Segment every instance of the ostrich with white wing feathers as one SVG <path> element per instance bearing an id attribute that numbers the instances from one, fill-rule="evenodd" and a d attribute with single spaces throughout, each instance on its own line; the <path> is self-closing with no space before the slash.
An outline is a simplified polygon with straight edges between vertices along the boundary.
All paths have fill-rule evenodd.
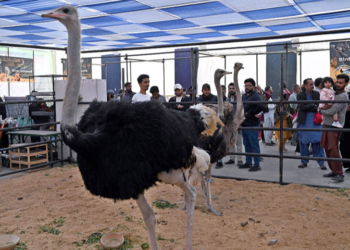
<path id="1" fill-rule="evenodd" d="M 196 189 L 188 183 L 186 176 L 193 174 L 199 176 L 201 171 L 207 171 L 210 164 L 210 156 L 203 150 L 196 147 L 201 134 L 208 136 L 218 130 L 217 124 L 220 123 L 216 113 L 203 105 L 196 105 L 189 114 L 165 109 L 158 102 L 147 102 L 132 104 L 120 102 L 93 102 L 85 112 L 77 126 L 74 122 L 81 82 L 80 48 L 81 38 L 80 23 L 76 8 L 72 6 L 64 6 L 42 16 L 49 18 L 56 19 L 65 25 L 68 31 L 68 68 L 67 87 L 63 105 L 61 124 L 62 138 L 67 145 L 77 152 L 78 165 L 86 187 L 92 194 L 116 200 L 135 199 L 140 209 L 149 232 L 150 243 L 151 249 L 158 249 L 155 234 L 155 218 L 154 213 L 144 197 L 144 191 L 154 185 L 157 181 L 161 181 L 179 186 L 185 192 L 185 202 L 187 209 L 187 225 L 186 250 L 191 249 L 192 243 L 192 231 L 194 207 L 196 195 Z"/>

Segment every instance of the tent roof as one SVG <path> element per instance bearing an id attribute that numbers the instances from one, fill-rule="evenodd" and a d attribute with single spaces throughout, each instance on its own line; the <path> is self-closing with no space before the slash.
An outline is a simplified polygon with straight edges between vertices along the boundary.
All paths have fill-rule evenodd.
<path id="1" fill-rule="evenodd" d="M 199 44 L 209 42 L 232 41 L 244 39 L 274 37 L 289 35 L 296 35 L 344 30 L 350 29 L 350 0 L 223 0 L 219 1 L 205 0 L 123 0 L 116 1 L 85 0 L 6 0 L 0 2 L 0 44 L 5 45 L 21 45 L 56 48 L 63 48 L 67 46 L 67 35 L 66 28 L 57 21 L 46 18 L 40 18 L 42 14 L 69 3 L 77 6 L 82 24 L 82 51 L 115 50 L 129 48 L 174 45 Z"/>

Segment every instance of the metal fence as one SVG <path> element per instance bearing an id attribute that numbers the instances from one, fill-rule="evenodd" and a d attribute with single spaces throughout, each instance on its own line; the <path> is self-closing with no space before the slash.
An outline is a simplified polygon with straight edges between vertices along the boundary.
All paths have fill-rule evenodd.
<path id="1" fill-rule="evenodd" d="M 283 145 L 281 142 L 280 145 L 279 154 L 267 154 L 245 153 L 234 153 L 237 155 L 242 155 L 259 156 L 275 158 L 279 159 L 279 184 L 287 184 L 283 180 L 284 159 L 299 159 L 316 160 L 333 161 L 350 162 L 350 159 L 339 159 L 335 158 L 319 157 L 311 157 L 288 155 L 283 154 Z M 266 128 L 262 127 L 256 128 L 244 127 L 240 127 L 239 130 L 259 130 L 266 131 L 264 130 L 276 131 L 280 131 L 280 140 L 283 141 L 283 131 L 323 131 L 350 132 L 350 129 L 340 129 L 342 130 L 336 128 L 332 129 L 328 128 L 317 129 L 299 128 L 283 128 L 283 115 L 280 118 L 280 128 Z M 321 101 L 317 100 L 311 101 L 283 101 L 283 88 L 280 88 L 280 101 L 254 101 L 256 102 L 248 101 L 243 103 L 260 104 L 279 104 L 281 107 L 283 104 L 300 103 L 350 103 L 350 101 Z M 192 101 L 187 103 L 182 102 L 181 104 L 192 104 L 196 104 L 197 87 L 197 83 L 196 74 L 194 74 L 196 67 L 196 53 L 199 53 L 201 51 L 191 49 L 191 56 L 187 59 L 191 59 L 191 70 L 192 74 L 191 84 L 193 93 L 192 97 Z M 280 81 L 282 84 L 283 80 L 283 74 L 284 76 L 283 67 L 284 63 L 288 64 L 288 47 L 291 44 L 285 43 L 285 54 L 281 53 L 281 58 Z M 34 168 L 39 168 L 43 166 L 50 165 L 59 162 L 72 161 L 68 158 L 46 164 L 42 164 Z M 29 128 L 43 125 L 45 124 L 40 124 L 36 125 L 28 126 L 23 128 Z M 44 125 L 55 125 L 60 123 L 55 122 L 53 123 L 47 123 Z M 32 103 L 36 101 L 27 101 L 25 102 L 17 102 L 20 103 Z M 163 54 L 161 53 L 150 53 L 144 55 Z M 52 102 L 57 102 L 62 101 L 62 99 L 56 99 Z M 11 172 L 14 173 L 21 172 L 26 170 L 22 170 Z M 0 131 L 7 131 L 11 129 L 0 129 Z M 4 149 L 0 149 L 0 151 L 9 150 L 9 148 Z M 9 103 L 0 103 L 0 105 L 5 105 Z M 124 73 L 122 82 L 125 82 Z M 257 46 L 249 46 L 252 47 L 261 47 L 262 45 Z M 8 174 L 0 174 L 0 177 L 6 175 Z M 85 102 L 80 104 L 87 104 Z M 178 58 L 180 59 L 184 59 L 186 58 Z M 173 103 L 175 104 L 179 104 L 181 103 Z M 235 178 L 234 176 L 231 178 Z"/>

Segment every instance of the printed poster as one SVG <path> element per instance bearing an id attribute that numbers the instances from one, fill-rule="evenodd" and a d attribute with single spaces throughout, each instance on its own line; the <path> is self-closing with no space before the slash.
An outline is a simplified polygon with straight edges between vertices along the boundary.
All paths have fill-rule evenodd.
<path id="1" fill-rule="evenodd" d="M 92 59 L 90 58 L 82 58 L 81 61 L 81 65 L 82 77 L 88 79 L 92 79 Z M 67 69 L 67 60 L 65 59 L 62 60 L 63 68 L 63 75 L 67 75 L 68 74 Z"/>
<path id="2" fill-rule="evenodd" d="M 31 59 L 12 57 L 0 56 L 0 82 L 29 82 L 29 76 L 33 76 L 33 59 Z"/>

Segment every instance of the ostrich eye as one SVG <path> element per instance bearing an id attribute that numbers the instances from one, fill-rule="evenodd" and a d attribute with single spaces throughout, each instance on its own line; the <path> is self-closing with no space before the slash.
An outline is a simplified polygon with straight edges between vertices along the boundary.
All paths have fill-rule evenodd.
<path id="1" fill-rule="evenodd" d="M 67 8 L 63 9 L 64 14 L 65 13 L 68 13 L 70 11 L 68 10 L 70 9 Z"/>

